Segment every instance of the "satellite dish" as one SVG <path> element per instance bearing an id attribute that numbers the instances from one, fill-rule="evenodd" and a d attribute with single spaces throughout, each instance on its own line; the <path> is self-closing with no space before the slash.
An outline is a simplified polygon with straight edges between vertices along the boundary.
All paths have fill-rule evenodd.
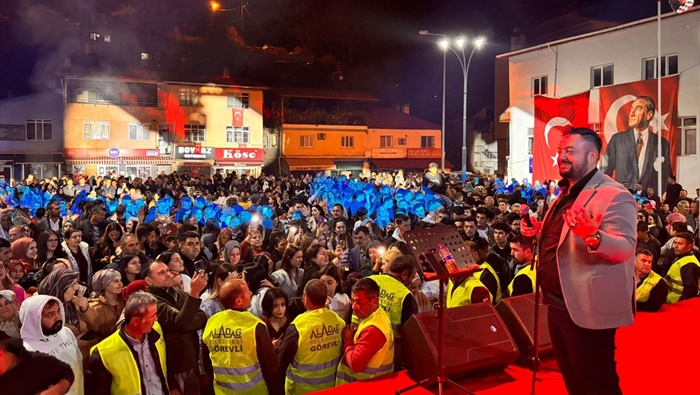
<path id="1" fill-rule="evenodd" d="M 676 13 L 680 14 L 685 12 L 689 10 L 694 4 L 694 0 L 669 0 L 669 3 L 671 7 Z"/>

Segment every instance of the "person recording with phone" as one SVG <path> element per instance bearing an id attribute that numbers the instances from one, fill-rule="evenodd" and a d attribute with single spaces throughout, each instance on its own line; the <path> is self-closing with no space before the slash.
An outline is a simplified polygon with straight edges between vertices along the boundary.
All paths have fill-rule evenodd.
<path id="1" fill-rule="evenodd" d="M 178 235 L 178 247 L 175 252 L 177 252 L 182 259 L 186 274 L 193 276 L 198 269 L 195 266 L 195 261 L 202 261 L 200 269 L 207 267 L 209 263 L 209 261 L 203 253 L 200 239 L 197 233 L 193 231 L 187 231 Z"/>

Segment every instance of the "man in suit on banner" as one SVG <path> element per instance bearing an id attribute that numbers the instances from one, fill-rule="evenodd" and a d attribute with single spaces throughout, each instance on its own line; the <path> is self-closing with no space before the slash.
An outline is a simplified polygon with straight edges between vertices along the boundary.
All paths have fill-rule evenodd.
<path id="1" fill-rule="evenodd" d="M 663 163 L 657 164 L 658 150 L 658 134 L 662 130 L 651 132 L 649 125 L 655 114 L 655 102 L 650 96 L 640 96 L 633 102 L 628 118 L 629 130 L 613 134 L 609 142 L 603 158 L 602 171 L 611 177 L 615 172 L 615 180 L 621 183 L 626 183 L 630 188 L 639 183 L 645 188 L 651 187 L 657 190 L 664 190 L 666 185 L 658 186 L 658 175 L 659 167 L 662 172 L 662 182 L 666 183 L 668 176 L 672 175 L 669 141 L 665 138 L 661 137 Z"/>

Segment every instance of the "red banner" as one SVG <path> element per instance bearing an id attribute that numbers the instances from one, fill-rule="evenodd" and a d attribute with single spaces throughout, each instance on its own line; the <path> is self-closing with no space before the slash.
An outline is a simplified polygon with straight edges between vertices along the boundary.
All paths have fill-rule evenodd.
<path id="1" fill-rule="evenodd" d="M 243 118 L 244 110 L 242 109 L 233 109 L 232 112 L 232 126 L 237 127 L 242 127 L 243 125 Z"/>
<path id="2" fill-rule="evenodd" d="M 602 170 L 620 182 L 627 184 L 631 190 L 637 183 L 641 183 L 644 188 L 653 187 L 659 195 L 663 193 L 669 175 L 675 174 L 676 164 L 676 148 L 677 134 L 675 124 L 677 109 L 679 82 L 678 76 L 662 78 L 662 89 L 661 112 L 658 108 L 657 80 L 647 80 L 599 88 L 601 135 L 603 143 Z M 659 127 L 662 131 L 661 145 L 663 162 L 658 164 L 658 132 Z M 661 169 L 662 181 L 661 189 L 658 186 L 658 173 Z M 663 121 L 657 126 L 659 118 Z"/>
<path id="3" fill-rule="evenodd" d="M 441 154 L 441 149 L 437 148 L 406 148 L 406 158 L 441 158 L 442 152 Z"/>
<path id="4" fill-rule="evenodd" d="M 567 129 L 573 127 L 588 127 L 589 91 L 579 94 L 561 98 L 553 98 L 542 96 L 535 96 L 535 121 L 533 135 L 533 180 L 543 181 L 560 178 L 557 163 L 558 156 L 557 151 L 563 132 Z"/>

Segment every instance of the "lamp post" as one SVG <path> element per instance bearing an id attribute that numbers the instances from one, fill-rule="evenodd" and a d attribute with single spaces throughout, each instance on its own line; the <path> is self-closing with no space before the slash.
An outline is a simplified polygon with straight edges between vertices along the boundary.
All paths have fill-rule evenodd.
<path id="1" fill-rule="evenodd" d="M 445 127 L 446 123 L 445 119 L 446 115 L 446 51 L 449 45 L 445 35 L 442 34 L 432 33 L 426 30 L 420 30 L 419 35 L 430 35 L 442 37 L 444 38 L 438 42 L 443 51 L 443 59 L 442 82 L 442 113 L 441 136 L 441 171 L 445 173 Z"/>

